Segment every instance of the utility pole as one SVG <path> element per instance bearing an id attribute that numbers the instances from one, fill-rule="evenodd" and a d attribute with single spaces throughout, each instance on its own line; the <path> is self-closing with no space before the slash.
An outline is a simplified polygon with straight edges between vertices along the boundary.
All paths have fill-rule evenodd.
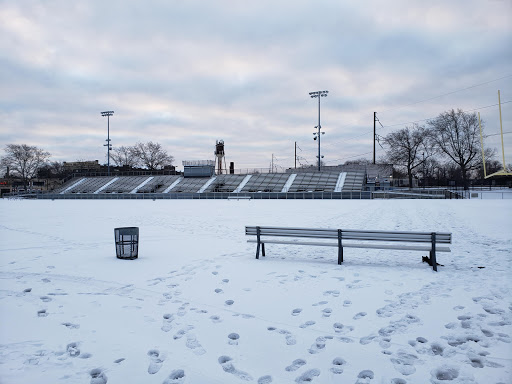
<path id="1" fill-rule="evenodd" d="M 295 170 L 297 167 L 297 144 L 295 141 L 295 158 L 294 156 L 295 160 Z"/>
<path id="2" fill-rule="evenodd" d="M 373 164 L 376 164 L 376 126 L 377 117 L 376 116 L 376 112 L 374 112 L 373 131 Z"/>
<path id="3" fill-rule="evenodd" d="M 425 189 L 426 184 L 425 169 L 425 155 L 423 151 L 422 155 L 423 169 L 423 188 Z"/>
<path id="4" fill-rule="evenodd" d="M 108 126 L 107 141 L 106 139 L 107 142 L 108 143 L 103 145 L 107 147 L 107 157 L 108 163 L 107 161 L 108 167 L 108 176 L 110 176 L 110 151 L 112 148 L 111 143 L 110 145 L 109 130 L 109 117 L 113 115 L 114 113 L 114 111 L 103 111 L 105 112 L 101 112 L 102 117 L 107 116 Z"/>
<path id="5" fill-rule="evenodd" d="M 320 115 L 320 98 L 323 97 L 327 97 L 328 93 L 327 89 L 326 91 L 320 91 L 310 92 L 309 94 L 311 98 L 318 98 L 318 125 L 314 128 L 317 128 L 317 132 L 312 134 L 315 135 L 314 141 L 318 139 L 318 171 L 321 171 L 321 156 L 320 143 L 321 139 L 320 138 L 321 134 L 325 134 L 325 132 L 321 132 Z"/>

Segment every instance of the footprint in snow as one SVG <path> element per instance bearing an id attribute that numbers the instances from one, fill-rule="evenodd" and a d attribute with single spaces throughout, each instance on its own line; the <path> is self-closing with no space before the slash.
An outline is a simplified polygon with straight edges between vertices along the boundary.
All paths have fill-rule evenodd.
<path id="1" fill-rule="evenodd" d="M 179 330 L 173 335 L 173 339 L 176 340 L 180 339 L 185 335 L 191 330 L 194 328 L 193 326 L 189 325 L 188 326 Z"/>
<path id="2" fill-rule="evenodd" d="M 326 341 L 328 339 L 333 339 L 333 337 L 331 336 L 320 336 L 322 337 L 317 337 L 317 338 L 314 344 L 312 344 L 312 345 L 308 351 L 311 354 L 316 354 L 325 349 Z"/>
<path id="3" fill-rule="evenodd" d="M 339 374 L 343 373 L 343 367 L 346 363 L 347 362 L 343 359 L 339 357 L 337 357 L 332 361 L 333 366 L 330 370 L 331 372 L 335 374 Z"/>
<path id="4" fill-rule="evenodd" d="M 234 300 L 226 300 L 225 303 L 225 305 L 230 306 L 234 304 Z"/>
<path id="5" fill-rule="evenodd" d="M 334 297 L 338 297 L 340 295 L 340 291 L 338 290 L 328 290 L 330 291 L 326 291 L 322 294 L 325 296 L 329 296 L 330 295 Z"/>
<path id="6" fill-rule="evenodd" d="M 345 300 L 343 304 L 344 307 L 348 307 L 353 303 L 349 300 Z"/>
<path id="7" fill-rule="evenodd" d="M 369 384 L 374 377 L 374 372 L 370 370 L 363 370 L 358 374 L 358 378 L 355 384 Z"/>
<path id="8" fill-rule="evenodd" d="M 40 299 L 44 302 L 49 302 L 53 300 L 49 297 L 47 296 L 41 296 Z"/>
<path id="9" fill-rule="evenodd" d="M 302 312 L 302 308 L 295 308 L 297 309 L 293 309 L 291 314 L 293 315 L 291 316 L 297 316 Z"/>
<path id="10" fill-rule="evenodd" d="M 360 312 L 356 314 L 353 318 L 355 320 L 361 319 L 363 317 L 367 315 L 367 313 L 365 312 Z"/>
<path id="11" fill-rule="evenodd" d="M 442 367 L 435 369 L 431 371 L 431 382 L 436 384 L 439 383 L 443 383 L 457 379 L 459 376 L 459 369 L 454 366 L 443 365 Z"/>
<path id="12" fill-rule="evenodd" d="M 414 363 L 418 360 L 417 356 L 408 353 L 400 349 L 395 356 L 396 357 L 391 358 L 391 362 L 392 362 L 395 369 L 400 373 L 405 376 L 411 375 L 416 372 L 416 368 L 414 367 Z"/>
<path id="13" fill-rule="evenodd" d="M 340 333 L 345 334 L 354 330 L 354 327 L 350 326 L 346 326 L 341 323 L 338 322 L 333 324 L 333 327 L 336 333 Z"/>
<path id="14" fill-rule="evenodd" d="M 319 376 L 320 374 L 320 370 L 316 369 L 312 369 L 305 372 L 300 376 L 295 379 L 295 382 L 300 384 L 303 383 L 308 383 L 312 382 L 314 378 Z"/>
<path id="15" fill-rule="evenodd" d="M 306 328 L 315 324 L 317 323 L 314 321 L 306 321 L 306 322 L 300 325 L 299 327 L 302 328 Z"/>
<path id="16" fill-rule="evenodd" d="M 108 379 L 104 372 L 99 368 L 94 368 L 96 369 L 92 369 L 89 373 L 91 377 L 91 379 L 90 384 L 106 384 L 108 380 Z"/>
<path id="17" fill-rule="evenodd" d="M 32 290 L 32 288 L 26 288 L 26 290 L 25 288 L 23 292 L 26 293 L 30 293 Z"/>
<path id="18" fill-rule="evenodd" d="M 43 310 L 39 310 L 37 313 L 37 316 L 40 317 L 47 317 L 48 315 L 47 311 L 45 309 L 41 309 Z"/>
<path id="19" fill-rule="evenodd" d="M 297 359 L 293 361 L 292 364 L 286 367 L 285 370 L 289 372 L 295 371 L 297 370 L 306 364 L 306 361 L 302 359 Z"/>
<path id="20" fill-rule="evenodd" d="M 80 349 L 78 348 L 78 344 L 74 342 L 68 344 L 66 350 L 67 354 L 71 357 L 78 357 L 80 354 Z"/>
<path id="21" fill-rule="evenodd" d="M 43 281 L 41 282 L 47 283 L 51 282 L 51 280 L 47 278 L 44 278 L 40 280 Z"/>
<path id="22" fill-rule="evenodd" d="M 230 333 L 228 336 L 229 341 L 227 342 L 231 345 L 238 345 L 238 341 L 240 337 L 239 334 L 235 333 Z"/>
<path id="23" fill-rule="evenodd" d="M 258 379 L 257 384 L 268 384 L 272 383 L 272 377 L 269 375 L 265 375 L 267 376 L 263 376 Z"/>
<path id="24" fill-rule="evenodd" d="M 196 335 L 190 334 L 187 335 L 186 347 L 190 349 L 197 355 L 202 355 L 206 353 L 206 351 L 202 346 L 197 340 L 195 336 Z"/>
<path id="25" fill-rule="evenodd" d="M 71 329 L 76 329 L 80 328 L 80 325 L 79 324 L 75 324 L 67 322 L 63 323 L 60 324 L 64 325 L 66 328 Z"/>
<path id="26" fill-rule="evenodd" d="M 379 342 L 380 347 L 384 349 L 390 348 L 391 344 L 391 338 L 387 337 L 383 337 Z"/>
<path id="27" fill-rule="evenodd" d="M 328 304 L 328 301 L 322 301 L 312 304 L 312 306 L 317 306 L 324 305 Z"/>
<path id="28" fill-rule="evenodd" d="M 330 317 L 332 313 L 332 309 L 330 308 L 326 308 L 322 310 L 322 316 L 325 317 Z"/>
<path id="29" fill-rule="evenodd" d="M 274 327 L 267 327 L 267 330 L 272 332 L 275 331 L 280 334 L 285 335 L 286 344 L 289 345 L 294 345 L 296 344 L 296 340 L 295 338 L 289 331 L 281 329 L 277 329 Z"/>
<path id="30" fill-rule="evenodd" d="M 180 384 L 184 383 L 185 377 L 185 375 L 184 370 L 178 369 L 180 370 L 175 370 L 171 372 L 171 373 L 163 383 L 164 384 Z"/>
<path id="31" fill-rule="evenodd" d="M 223 293 L 223 290 L 219 288 L 217 288 L 216 290 L 215 288 L 215 293 L 219 293 L 217 294 Z"/>
<path id="32" fill-rule="evenodd" d="M 235 368 L 232 362 L 232 358 L 228 356 L 219 356 L 218 361 L 224 371 L 233 375 L 245 381 L 251 381 L 253 380 L 252 376 L 245 372 L 239 370 Z"/>
<path id="33" fill-rule="evenodd" d="M 223 284 L 224 283 L 228 283 L 229 281 L 229 279 L 222 279 Z"/>
<path id="34" fill-rule="evenodd" d="M 148 367 L 148 373 L 151 374 L 156 374 L 160 369 L 165 359 L 160 353 L 158 350 L 154 349 L 147 352 L 148 357 L 149 355 L 150 363 Z"/>
<path id="35" fill-rule="evenodd" d="M 163 317 L 163 324 L 161 328 L 163 332 L 169 332 L 172 328 L 172 323 L 174 320 L 174 315 L 172 314 L 164 314 Z"/>

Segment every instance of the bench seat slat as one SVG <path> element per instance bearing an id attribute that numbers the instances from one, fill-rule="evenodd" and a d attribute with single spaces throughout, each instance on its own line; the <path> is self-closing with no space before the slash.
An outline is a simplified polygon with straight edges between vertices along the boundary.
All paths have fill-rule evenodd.
<path id="1" fill-rule="evenodd" d="M 300 231 L 323 232 L 332 232 L 336 233 L 338 229 L 330 229 L 326 228 L 318 229 L 320 228 L 315 228 L 279 227 L 267 227 L 259 226 L 260 230 L 280 230 L 288 232 L 293 231 Z M 371 230 L 359 230 L 347 229 L 342 232 L 353 233 L 362 233 L 366 234 L 370 233 L 375 234 L 387 234 L 391 233 L 396 234 L 411 234 L 415 235 L 417 234 L 430 235 L 430 232 L 401 231 L 393 231 Z M 256 226 L 246 226 L 246 231 L 248 230 L 256 232 Z M 436 232 L 437 235 L 446 235 L 451 237 L 451 233 L 441 232 Z"/>
<path id="2" fill-rule="evenodd" d="M 419 235 L 413 236 L 411 235 L 401 236 L 397 234 L 389 234 L 385 236 L 381 235 L 363 234 L 354 235 L 346 232 L 342 232 L 342 240 L 362 240 L 377 241 L 422 242 L 430 243 L 432 239 L 431 234 L 427 235 Z M 314 238 L 337 239 L 338 235 L 337 233 L 325 234 L 306 232 L 296 233 L 260 231 L 260 237 L 295 237 Z M 436 243 L 451 243 L 451 238 L 442 237 L 436 235 Z M 245 234 L 256 236 L 258 233 L 249 233 L 251 232 Z"/>
<path id="3" fill-rule="evenodd" d="M 354 248 L 361 248 L 382 249 L 405 250 L 430 251 L 431 247 L 422 246 L 400 245 L 376 244 L 365 244 L 347 243 L 343 243 L 343 247 Z M 261 240 L 261 243 L 283 244 L 300 245 L 325 246 L 338 247 L 338 243 L 316 242 L 302 242 L 296 241 L 274 240 Z M 436 247 L 436 251 L 441 252 L 451 252 L 451 249 L 448 247 Z M 249 239 L 251 240 L 247 240 L 248 243 L 257 243 L 257 240 Z"/>
<path id="4" fill-rule="evenodd" d="M 342 239 L 349 240 L 371 240 L 394 241 L 431 242 L 431 233 L 413 232 L 395 232 L 342 230 Z M 265 226 L 260 229 L 260 236 L 296 237 L 323 238 L 338 238 L 338 230 L 321 230 L 277 228 L 267 229 Z M 436 233 L 436 243 L 451 243 L 451 234 L 441 233 Z M 246 235 L 257 235 L 257 231 L 256 227 L 246 227 Z"/>

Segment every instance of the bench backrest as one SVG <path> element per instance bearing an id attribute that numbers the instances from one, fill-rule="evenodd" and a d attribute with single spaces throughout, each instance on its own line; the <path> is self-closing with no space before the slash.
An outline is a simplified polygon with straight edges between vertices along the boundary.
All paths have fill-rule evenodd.
<path id="1" fill-rule="evenodd" d="M 391 231 L 363 230 L 345 230 L 341 229 L 341 240 L 381 241 L 414 242 L 423 242 L 427 243 L 432 242 L 432 232 Z M 257 235 L 257 229 L 259 228 L 261 236 L 290 237 L 316 238 L 327 239 L 338 239 L 339 229 L 300 228 L 272 227 L 266 227 L 246 226 L 245 231 L 246 235 Z M 435 232 L 436 236 L 436 243 L 451 244 L 451 233 L 445 233 Z"/>

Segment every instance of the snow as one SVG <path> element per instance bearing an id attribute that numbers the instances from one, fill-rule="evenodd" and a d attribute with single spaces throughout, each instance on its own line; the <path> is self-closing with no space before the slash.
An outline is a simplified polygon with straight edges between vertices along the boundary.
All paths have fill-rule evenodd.
<path id="1" fill-rule="evenodd" d="M 511 200 L 304 200 L 300 201 L 194 200 L 77 200 L 35 201 L 3 199 L 0 204 L 3 220 L 0 226 L 0 383 L 235 383 L 251 382 L 258 383 L 512 383 L 512 365 Z M 255 260 L 255 244 L 247 244 L 244 225 L 255 225 L 453 232 L 452 253 L 438 253 L 439 273 L 420 261 L 426 253 L 385 250 L 345 249 L 343 266 L 336 265 L 337 248 L 277 245 L 268 244 L 265 257 Z M 138 260 L 120 260 L 115 257 L 113 228 L 135 226 L 140 227 L 140 247 Z"/>

